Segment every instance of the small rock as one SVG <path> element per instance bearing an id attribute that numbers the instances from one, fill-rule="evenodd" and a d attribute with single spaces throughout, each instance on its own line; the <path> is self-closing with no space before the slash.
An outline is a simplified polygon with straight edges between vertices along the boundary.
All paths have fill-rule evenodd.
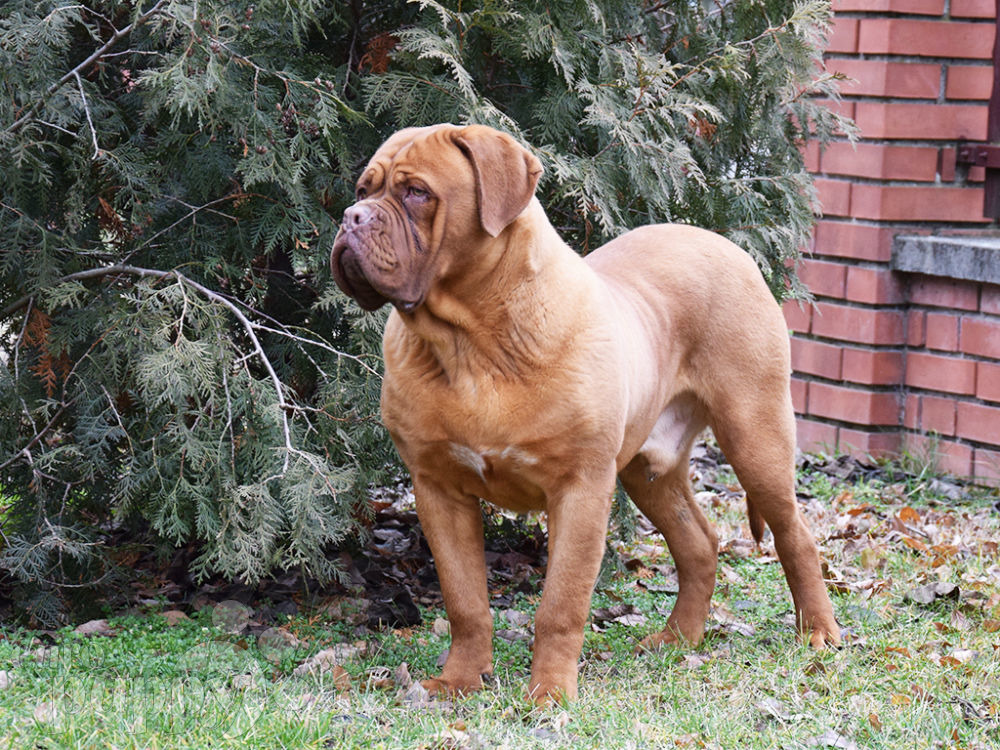
<path id="1" fill-rule="evenodd" d="M 5 670 L 0 670 L 0 691 L 8 688 L 10 684 L 10 673 Z"/>
<path id="2" fill-rule="evenodd" d="M 56 705 L 51 702 L 44 702 L 37 705 L 33 711 L 33 717 L 37 722 L 42 724 L 53 723 L 58 717 L 58 711 Z"/>
<path id="3" fill-rule="evenodd" d="M 413 680 L 409 672 L 408 665 L 405 661 L 398 666 L 394 673 L 394 681 L 397 686 L 405 690 L 409 689 L 413 684 Z"/>
<path id="4" fill-rule="evenodd" d="M 450 635 L 450 624 L 447 619 L 438 617 L 440 618 L 436 618 L 432 626 L 432 631 L 434 635 L 441 637 Z"/>
<path id="5" fill-rule="evenodd" d="M 411 686 L 404 691 L 400 697 L 400 702 L 405 706 L 411 708 L 427 708 L 433 705 L 434 702 L 428 690 L 422 686 L 420 682 L 413 682 Z"/>

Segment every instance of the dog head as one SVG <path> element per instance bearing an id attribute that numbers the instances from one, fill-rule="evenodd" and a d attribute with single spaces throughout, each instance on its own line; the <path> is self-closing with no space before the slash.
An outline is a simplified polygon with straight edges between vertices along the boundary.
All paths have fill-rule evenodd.
<path id="1" fill-rule="evenodd" d="M 465 262 L 475 262 L 475 251 L 491 238 L 499 236 L 527 206 L 533 196 L 542 169 L 538 160 L 509 135 L 485 126 L 434 125 L 429 127 L 404 129 L 394 134 L 377 150 L 356 184 L 356 203 L 346 210 L 331 253 L 331 267 L 336 284 L 365 310 L 376 310 L 388 301 L 404 312 L 411 312 L 422 304 L 435 281 L 449 273 L 458 273 Z"/>

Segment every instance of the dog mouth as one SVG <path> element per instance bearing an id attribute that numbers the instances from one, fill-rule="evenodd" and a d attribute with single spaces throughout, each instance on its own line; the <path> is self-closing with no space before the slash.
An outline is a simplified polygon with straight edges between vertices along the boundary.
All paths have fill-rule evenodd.
<path id="1" fill-rule="evenodd" d="M 336 283 L 343 292 L 355 300 L 362 309 L 370 312 L 378 309 L 390 300 L 373 286 L 365 274 L 357 251 L 351 246 L 343 235 L 338 235 L 334 243 L 331 259 L 331 269 Z"/>

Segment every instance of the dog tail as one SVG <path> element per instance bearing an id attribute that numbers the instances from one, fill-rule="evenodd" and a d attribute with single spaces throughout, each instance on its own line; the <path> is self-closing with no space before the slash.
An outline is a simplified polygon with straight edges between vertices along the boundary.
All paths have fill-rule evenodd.
<path id="1" fill-rule="evenodd" d="M 755 543 L 759 545 L 763 536 L 765 528 L 765 521 L 748 495 L 747 498 L 747 508 L 750 530 Z"/>

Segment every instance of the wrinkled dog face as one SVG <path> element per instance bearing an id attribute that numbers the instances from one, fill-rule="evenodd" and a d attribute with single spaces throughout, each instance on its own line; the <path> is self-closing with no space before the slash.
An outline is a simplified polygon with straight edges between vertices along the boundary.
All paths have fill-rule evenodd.
<path id="1" fill-rule="evenodd" d="M 454 142 L 454 135 L 461 129 L 450 126 L 405 129 L 392 136 L 375 154 L 357 182 L 356 203 L 345 211 L 343 222 L 334 243 L 331 264 L 336 284 L 365 310 L 376 310 L 388 301 L 407 313 L 415 309 L 424 301 L 434 274 L 446 228 L 443 219 L 451 212 L 453 223 L 470 224 L 461 214 L 476 216 L 474 176 L 468 160 Z"/>
<path id="2" fill-rule="evenodd" d="M 437 125 L 398 131 L 379 148 L 357 182 L 356 203 L 346 210 L 332 249 L 331 266 L 336 284 L 365 310 L 374 310 L 389 302 L 405 313 L 415 311 L 425 300 L 435 280 L 444 276 L 462 248 L 477 247 L 490 236 L 496 236 L 529 204 L 542 169 L 536 158 L 508 136 L 480 126 Z"/>

